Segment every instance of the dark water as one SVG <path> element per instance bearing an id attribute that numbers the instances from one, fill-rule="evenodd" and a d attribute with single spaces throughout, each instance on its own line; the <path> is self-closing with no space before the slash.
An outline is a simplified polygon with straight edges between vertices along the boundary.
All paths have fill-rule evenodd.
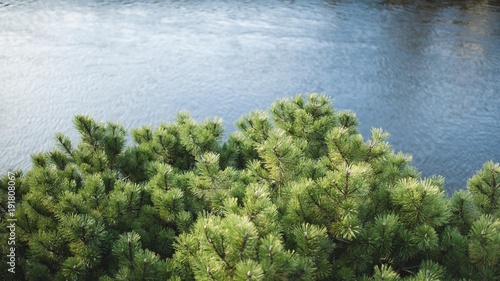
<path id="1" fill-rule="evenodd" d="M 90 114 L 103 121 L 120 121 L 128 128 L 146 124 L 157 125 L 162 121 L 172 121 L 179 110 L 189 110 L 198 121 L 216 116 L 223 117 L 227 132 L 233 131 L 235 120 L 254 109 L 266 109 L 275 98 L 292 96 L 298 93 L 320 92 L 333 96 L 336 109 L 351 109 L 357 113 L 362 134 L 367 138 L 371 127 L 382 127 L 391 133 L 390 141 L 396 150 L 414 154 L 414 163 L 426 176 L 437 174 L 445 176 L 447 190 L 464 189 L 467 179 L 487 160 L 500 161 L 500 4 L 496 1 L 233 1 L 93 1 L 12 1 L 4 0 L 0 5 L 0 170 L 30 167 L 29 154 L 54 147 L 53 137 L 57 131 L 65 133 L 77 140 L 72 124 L 74 114 Z"/>

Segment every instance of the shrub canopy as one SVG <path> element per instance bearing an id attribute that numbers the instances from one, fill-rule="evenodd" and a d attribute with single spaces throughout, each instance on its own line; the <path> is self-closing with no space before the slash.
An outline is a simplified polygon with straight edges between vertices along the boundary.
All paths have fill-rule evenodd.
<path id="1" fill-rule="evenodd" d="M 89 116 L 76 116 L 73 123 L 82 138 L 76 146 L 64 135 L 56 134 L 57 149 L 33 155 L 33 168 L 24 174 L 20 171 L 0 179 L 1 205 L 1 241 L 4 254 L 10 249 L 7 201 L 9 188 L 15 180 L 15 246 L 16 262 L 15 273 L 8 272 L 10 266 L 4 262 L 0 264 L 2 279 L 31 280 L 452 280 L 498 280 L 500 251 L 500 165 L 489 161 L 467 182 L 467 187 L 447 197 L 443 190 L 444 179 L 440 177 L 424 178 L 411 163 L 411 156 L 393 150 L 386 140 L 388 132 L 373 128 L 371 138 L 365 140 L 358 132 L 356 116 L 353 112 L 335 110 L 330 99 L 324 95 L 313 94 L 275 101 L 268 112 L 253 111 L 236 123 L 238 130 L 223 141 L 222 120 L 210 119 L 198 124 L 186 113 L 179 113 L 175 122 L 162 124 L 155 128 L 145 126 L 131 130 L 132 144 L 127 144 L 127 131 L 118 123 L 99 123 Z"/>

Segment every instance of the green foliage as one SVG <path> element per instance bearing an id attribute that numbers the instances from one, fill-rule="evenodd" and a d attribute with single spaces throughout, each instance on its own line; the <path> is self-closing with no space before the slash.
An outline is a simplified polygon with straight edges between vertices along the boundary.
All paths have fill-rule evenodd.
<path id="1" fill-rule="evenodd" d="M 483 213 L 495 215 L 497 218 L 500 214 L 500 164 L 490 161 L 485 163 L 482 170 L 480 171 L 467 182 L 467 187 L 471 194 L 476 205 Z"/>
<path id="2" fill-rule="evenodd" d="M 449 198 L 444 195 L 442 177 L 424 179 L 411 164 L 411 156 L 393 150 L 386 140 L 389 134 L 381 129 L 373 129 L 370 139 L 365 140 L 357 130 L 358 122 L 354 113 L 336 111 L 327 95 L 310 94 L 276 101 L 267 112 L 251 112 L 235 124 L 238 129 L 223 142 L 222 120 L 212 119 L 198 123 L 186 113 L 179 113 L 174 122 L 161 124 L 156 128 L 145 126 L 131 130 L 131 144 L 127 144 L 127 132 L 121 124 L 96 122 L 92 117 L 79 115 L 74 118 L 74 125 L 82 137 L 76 146 L 63 134 L 56 134 L 56 150 L 32 155 L 33 168 L 26 173 L 15 172 L 0 179 L 2 249 L 6 252 L 10 234 L 6 199 L 11 185 L 16 186 L 16 274 L 8 272 L 8 263 L 0 264 L 1 280 L 345 280 L 498 280 L 500 275 L 500 191 L 500 165 L 489 161 L 467 182 L 467 189 L 457 191 Z"/>

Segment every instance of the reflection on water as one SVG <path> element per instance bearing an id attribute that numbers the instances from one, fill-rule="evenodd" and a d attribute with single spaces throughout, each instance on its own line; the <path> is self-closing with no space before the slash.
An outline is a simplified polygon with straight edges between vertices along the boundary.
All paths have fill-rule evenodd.
<path id="1" fill-rule="evenodd" d="M 0 67 L 2 75 L 0 87 L 0 137 L 1 171 L 17 167 L 29 168 L 29 154 L 52 148 L 55 133 L 61 131 L 77 139 L 71 120 L 75 114 L 90 114 L 101 120 L 119 120 L 130 127 L 173 120 L 176 111 L 189 110 L 197 120 L 220 115 L 225 120 L 227 132 L 234 131 L 233 122 L 253 109 L 266 109 L 275 98 L 290 96 L 300 93 L 319 92 L 331 95 L 337 108 L 355 110 L 360 121 L 362 134 L 367 138 L 371 127 L 382 127 L 391 133 L 390 141 L 395 149 L 414 154 L 414 163 L 426 176 L 437 174 L 446 176 L 448 190 L 465 187 L 465 182 L 486 160 L 500 161 L 500 90 L 500 8 L 497 1 L 418 1 L 398 0 L 376 1 L 283 1 L 107 1 L 11 1 L 0 3 Z"/>

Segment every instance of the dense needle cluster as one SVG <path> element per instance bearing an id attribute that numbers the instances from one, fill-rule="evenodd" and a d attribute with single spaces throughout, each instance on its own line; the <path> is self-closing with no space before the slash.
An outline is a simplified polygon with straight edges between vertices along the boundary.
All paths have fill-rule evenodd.
<path id="1" fill-rule="evenodd" d="M 56 135 L 57 148 L 50 152 L 33 155 L 33 168 L 25 174 L 16 172 L 16 251 L 18 262 L 15 274 L 8 272 L 6 263 L 0 263 L 0 280 L 347 280 L 498 280 L 500 273 L 500 164 L 487 162 L 467 184 L 467 188 L 447 197 L 443 190 L 443 179 L 439 177 L 425 178 L 411 164 L 411 156 L 395 152 L 386 141 L 389 134 L 380 129 L 373 129 L 371 138 L 366 140 L 358 133 L 355 113 L 334 111 L 331 100 L 325 95 L 312 94 L 276 101 L 267 112 L 254 111 L 236 123 L 238 130 L 223 141 L 222 120 L 212 119 L 197 124 L 187 113 L 179 113 L 175 122 L 162 124 L 155 128 L 146 126 L 131 130 L 133 144 L 127 145 L 127 133 L 122 125 L 115 123 L 100 123 L 88 116 L 75 116 L 74 123 L 82 138 L 76 146 L 63 134 Z M 0 229 L 2 252 L 6 252 L 8 233 L 5 204 L 9 178 L 0 179 L 1 216 Z"/>

